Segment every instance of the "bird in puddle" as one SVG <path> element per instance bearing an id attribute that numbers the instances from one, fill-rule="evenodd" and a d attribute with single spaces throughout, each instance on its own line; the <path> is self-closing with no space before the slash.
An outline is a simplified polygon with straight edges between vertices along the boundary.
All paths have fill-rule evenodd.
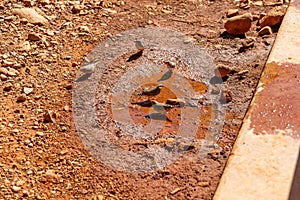
<path id="1" fill-rule="evenodd" d="M 174 108 L 177 106 L 164 103 L 161 103 L 155 100 L 152 100 L 153 108 L 157 111 L 162 111 L 164 112 L 172 108 Z"/>
<path id="2" fill-rule="evenodd" d="M 157 101 L 150 98 L 151 99 L 145 100 L 147 101 L 135 102 L 130 103 L 133 105 L 138 105 L 142 107 L 152 107 L 157 111 L 164 112 L 172 108 L 180 107 L 180 105 L 173 105 L 165 103 L 161 103 Z"/>
<path id="3" fill-rule="evenodd" d="M 158 81 L 159 82 L 167 80 L 170 78 L 171 78 L 172 74 L 173 74 L 173 70 L 176 66 L 176 63 L 169 61 L 165 61 L 164 64 L 168 67 L 168 71 L 164 74 L 162 76 Z"/>
<path id="4" fill-rule="evenodd" d="M 140 93 L 136 95 L 139 95 L 154 96 L 159 94 L 161 90 L 162 87 L 165 87 L 161 84 L 158 84 L 158 85 L 152 88 L 148 89 L 145 89 Z"/>
<path id="5" fill-rule="evenodd" d="M 138 105 L 142 107 L 152 107 L 153 104 L 151 100 L 147 99 L 149 100 L 138 102 L 131 102 L 131 104 L 136 105 Z"/>

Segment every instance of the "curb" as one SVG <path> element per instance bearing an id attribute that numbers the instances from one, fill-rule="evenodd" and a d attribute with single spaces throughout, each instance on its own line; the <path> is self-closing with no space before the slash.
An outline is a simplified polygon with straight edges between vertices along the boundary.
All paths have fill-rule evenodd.
<path id="1" fill-rule="evenodd" d="M 300 0 L 294 0 L 290 5 L 284 18 L 273 47 L 256 90 L 256 92 L 252 101 L 225 169 L 214 197 L 213 200 L 245 200 L 270 199 L 274 200 L 293 199 L 299 199 L 300 193 L 300 180 L 293 177 L 299 177 L 300 168 L 297 164 L 299 154 L 300 140 L 300 62 Z"/>

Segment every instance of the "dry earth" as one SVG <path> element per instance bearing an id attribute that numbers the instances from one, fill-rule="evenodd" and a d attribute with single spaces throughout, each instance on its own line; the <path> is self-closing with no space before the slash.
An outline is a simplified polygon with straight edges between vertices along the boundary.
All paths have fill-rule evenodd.
<path id="1" fill-rule="evenodd" d="M 131 0 L 89 0 L 77 1 L 45 0 L 3 0 L 0 4 L 0 42 L 0 80 L 0 199 L 211 199 L 213 195 L 245 113 L 252 97 L 263 67 L 276 35 L 280 21 L 272 27 L 274 33 L 259 36 L 260 25 L 258 20 L 271 10 L 277 7 L 281 20 L 288 3 L 273 0 L 263 1 L 222 1 L 182 0 L 178 1 L 146 0 L 137 1 Z M 101 164 L 86 151 L 75 129 L 72 119 L 72 92 L 74 80 L 84 58 L 98 43 L 111 36 L 127 30 L 139 27 L 157 27 L 164 27 L 194 37 L 198 43 L 206 49 L 220 68 L 230 68 L 231 72 L 224 79 L 230 97 L 226 106 L 227 116 L 223 131 L 218 142 L 223 149 L 211 153 L 203 160 L 196 159 L 192 151 L 169 167 L 152 173 L 136 174 L 129 174 L 111 169 Z M 229 9 L 238 9 L 239 14 L 252 13 L 251 28 L 245 35 L 232 36 L 224 30 L 224 22 Z M 19 8 L 33 8 L 21 12 Z"/>

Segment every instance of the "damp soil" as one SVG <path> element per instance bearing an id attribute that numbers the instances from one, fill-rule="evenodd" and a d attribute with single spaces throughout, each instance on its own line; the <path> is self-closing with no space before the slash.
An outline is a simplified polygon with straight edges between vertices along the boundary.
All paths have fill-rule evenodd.
<path id="1" fill-rule="evenodd" d="M 239 9 L 240 14 L 248 12 L 258 16 L 276 7 L 281 7 L 284 11 L 288 3 L 262 4 L 252 4 L 248 7 L 242 1 L 192 1 L 188 0 L 172 1 L 150 0 L 135 1 L 131 0 L 125 1 L 110 0 L 100 1 L 87 0 L 78 2 L 82 5 L 78 12 L 72 8 L 74 3 L 67 1 L 54 1 L 48 4 L 32 3 L 48 16 L 51 23 L 43 27 L 38 27 L 11 17 L 11 9 L 17 7 L 34 7 L 26 1 L 22 2 L 12 0 L 0 5 L 1 23 L 1 60 L 10 59 L 21 64 L 18 75 L 0 82 L 1 90 L 4 94 L 1 98 L 0 120 L 1 124 L 0 149 L 0 198 L 7 199 L 202 199 L 207 200 L 212 199 L 229 156 L 246 112 L 254 93 L 265 63 L 277 34 L 278 26 L 272 35 L 258 36 L 259 27 L 256 21 L 252 22 L 252 28 L 243 36 L 232 36 L 225 33 L 224 22 L 228 9 Z M 225 66 L 233 69 L 223 80 L 227 97 L 221 101 L 224 107 L 225 121 L 221 133 L 214 143 L 218 144 L 210 148 L 206 155 L 199 158 L 199 145 L 190 145 L 176 161 L 165 167 L 152 172 L 134 173 L 122 172 L 105 165 L 98 161 L 85 147 L 74 124 L 72 112 L 72 94 L 73 82 L 77 79 L 76 74 L 88 53 L 101 42 L 110 37 L 128 30 L 142 27 L 161 27 L 180 32 L 191 37 L 208 52 L 216 66 Z M 115 144 L 128 151 L 136 152 L 145 150 L 150 146 L 165 147 L 172 144 L 180 126 L 181 116 L 184 106 L 175 106 L 163 113 L 164 119 L 155 119 L 163 124 L 163 128 L 153 134 L 152 140 L 133 139 L 113 126 L 113 112 L 119 109 L 112 106 L 115 100 L 101 101 L 103 95 L 109 96 L 110 90 L 122 74 L 134 67 L 138 59 L 127 62 L 129 57 L 136 52 L 130 52 L 119 57 L 108 69 L 104 85 L 99 82 L 97 109 L 97 118 L 99 125 L 108 127 L 107 137 Z M 169 99 L 177 99 L 176 93 L 164 86 L 160 93 L 152 96 L 138 95 L 143 89 L 158 86 L 157 82 L 141 84 L 131 95 L 129 105 L 130 114 L 134 125 L 146 127 L 153 119 L 145 117 L 153 112 L 153 108 L 140 106 L 136 102 L 153 101 L 164 103 Z M 214 108 L 209 102 L 207 85 L 200 80 L 194 80 L 183 72 L 179 72 L 187 79 L 192 88 L 203 98 L 198 98 L 195 107 L 200 113 L 196 139 L 205 139 Z M 25 36 L 33 31 L 43 36 L 41 41 L 28 41 L 32 49 L 25 51 L 16 50 L 19 43 L 29 40 Z M 17 102 L 17 98 L 23 93 L 23 87 L 34 88 L 34 92 L 28 95 L 25 101 Z M 56 114 L 46 124 L 44 114 L 49 111 Z M 254 42 L 252 46 L 242 47 L 249 40 Z"/>

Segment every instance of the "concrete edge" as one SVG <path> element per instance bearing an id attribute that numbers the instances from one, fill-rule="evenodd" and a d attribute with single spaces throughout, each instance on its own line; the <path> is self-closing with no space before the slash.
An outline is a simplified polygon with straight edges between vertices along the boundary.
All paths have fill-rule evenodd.
<path id="1" fill-rule="evenodd" d="M 256 92 L 250 106 L 227 164 L 214 197 L 213 200 L 251 200 L 264 199 L 281 200 L 290 198 L 291 187 L 298 158 L 300 143 L 300 126 L 299 122 L 300 114 L 299 108 L 300 96 L 300 36 L 299 32 L 300 28 L 300 0 L 296 0 L 290 4 L 279 31 L 271 53 L 269 57 Z"/>

